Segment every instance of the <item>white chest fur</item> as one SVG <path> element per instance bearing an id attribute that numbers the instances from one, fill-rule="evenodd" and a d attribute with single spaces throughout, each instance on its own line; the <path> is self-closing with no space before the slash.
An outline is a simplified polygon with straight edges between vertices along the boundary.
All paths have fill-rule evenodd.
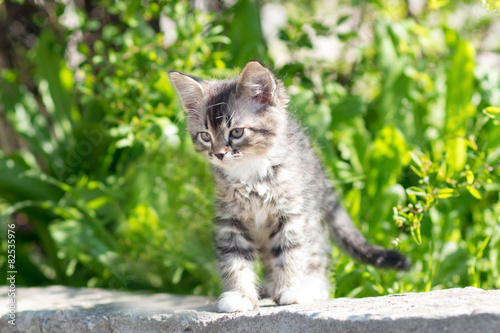
<path id="1" fill-rule="evenodd" d="M 268 175 L 273 172 L 271 163 L 267 158 L 255 157 L 256 158 L 246 159 L 234 167 L 230 169 L 230 175 L 234 182 L 231 186 L 233 191 L 234 198 L 240 203 L 242 209 L 240 210 L 241 218 L 252 224 L 248 226 L 254 231 L 258 233 L 262 230 L 269 218 L 272 208 L 271 200 L 274 196 L 274 191 L 268 180 L 265 180 Z"/>
<path id="2" fill-rule="evenodd" d="M 262 157 L 250 157 L 252 158 L 245 157 L 245 159 L 239 163 L 236 164 L 227 170 L 228 174 L 234 179 L 244 184 L 251 184 L 256 182 L 257 180 L 265 178 L 268 173 L 272 172 L 271 162 L 268 158 Z"/>

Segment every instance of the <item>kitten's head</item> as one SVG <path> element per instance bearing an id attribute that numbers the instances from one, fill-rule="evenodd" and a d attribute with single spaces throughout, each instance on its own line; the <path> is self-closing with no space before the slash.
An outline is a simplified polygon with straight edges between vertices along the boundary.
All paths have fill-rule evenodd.
<path id="1" fill-rule="evenodd" d="M 265 156 L 274 147 L 280 132 L 285 125 L 287 116 L 285 109 L 288 99 L 284 91 L 283 84 L 275 78 L 271 71 L 255 60 L 247 64 L 238 78 L 230 80 L 208 81 L 197 78 L 178 72 L 170 72 L 170 79 L 177 91 L 187 116 L 188 129 L 190 133 L 196 150 L 206 157 L 212 164 L 224 168 L 234 168 L 242 161 Z"/>

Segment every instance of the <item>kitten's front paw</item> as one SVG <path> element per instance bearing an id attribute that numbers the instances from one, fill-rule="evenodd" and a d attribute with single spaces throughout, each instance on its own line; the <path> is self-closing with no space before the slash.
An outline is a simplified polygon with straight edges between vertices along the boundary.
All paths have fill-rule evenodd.
<path id="1" fill-rule="evenodd" d="M 249 311 L 253 310 L 257 308 L 257 300 L 252 300 L 241 293 L 237 291 L 232 291 L 230 292 L 224 292 L 220 297 L 217 306 L 219 312 L 231 313 L 232 312 L 240 312 Z"/>

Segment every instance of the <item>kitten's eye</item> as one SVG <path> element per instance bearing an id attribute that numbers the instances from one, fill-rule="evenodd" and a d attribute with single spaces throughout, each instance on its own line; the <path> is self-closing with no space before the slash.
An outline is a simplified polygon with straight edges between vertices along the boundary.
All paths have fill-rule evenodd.
<path id="1" fill-rule="evenodd" d="M 237 129 L 233 129 L 230 133 L 230 136 L 235 139 L 241 138 L 243 136 L 244 132 L 244 128 L 235 128 Z"/>
<path id="2" fill-rule="evenodd" d="M 208 142 L 212 141 L 211 140 L 211 135 L 207 132 L 200 132 L 200 137 L 201 137 L 203 141 Z"/>

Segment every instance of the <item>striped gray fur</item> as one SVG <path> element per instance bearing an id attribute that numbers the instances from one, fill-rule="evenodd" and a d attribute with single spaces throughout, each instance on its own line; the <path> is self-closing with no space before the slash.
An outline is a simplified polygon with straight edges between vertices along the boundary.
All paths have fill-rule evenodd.
<path id="1" fill-rule="evenodd" d="M 218 265 L 225 291 L 220 297 L 218 307 L 223 313 L 256 309 L 259 294 L 272 296 L 277 304 L 305 303 L 328 298 L 330 285 L 326 276 L 330 250 L 330 245 L 326 230 L 340 247 L 357 260 L 384 268 L 409 269 L 410 263 L 401 253 L 370 244 L 356 228 L 348 214 L 338 200 L 306 135 L 287 110 L 288 97 L 282 83 L 265 67 L 254 61 L 248 63 L 237 79 L 206 81 L 177 72 L 170 72 L 170 78 L 180 97 L 187 116 L 187 124 L 196 150 L 206 157 L 211 165 L 216 185 L 215 245 Z M 265 277 L 258 289 L 254 266 L 256 258 L 260 258 L 265 270 Z"/>

